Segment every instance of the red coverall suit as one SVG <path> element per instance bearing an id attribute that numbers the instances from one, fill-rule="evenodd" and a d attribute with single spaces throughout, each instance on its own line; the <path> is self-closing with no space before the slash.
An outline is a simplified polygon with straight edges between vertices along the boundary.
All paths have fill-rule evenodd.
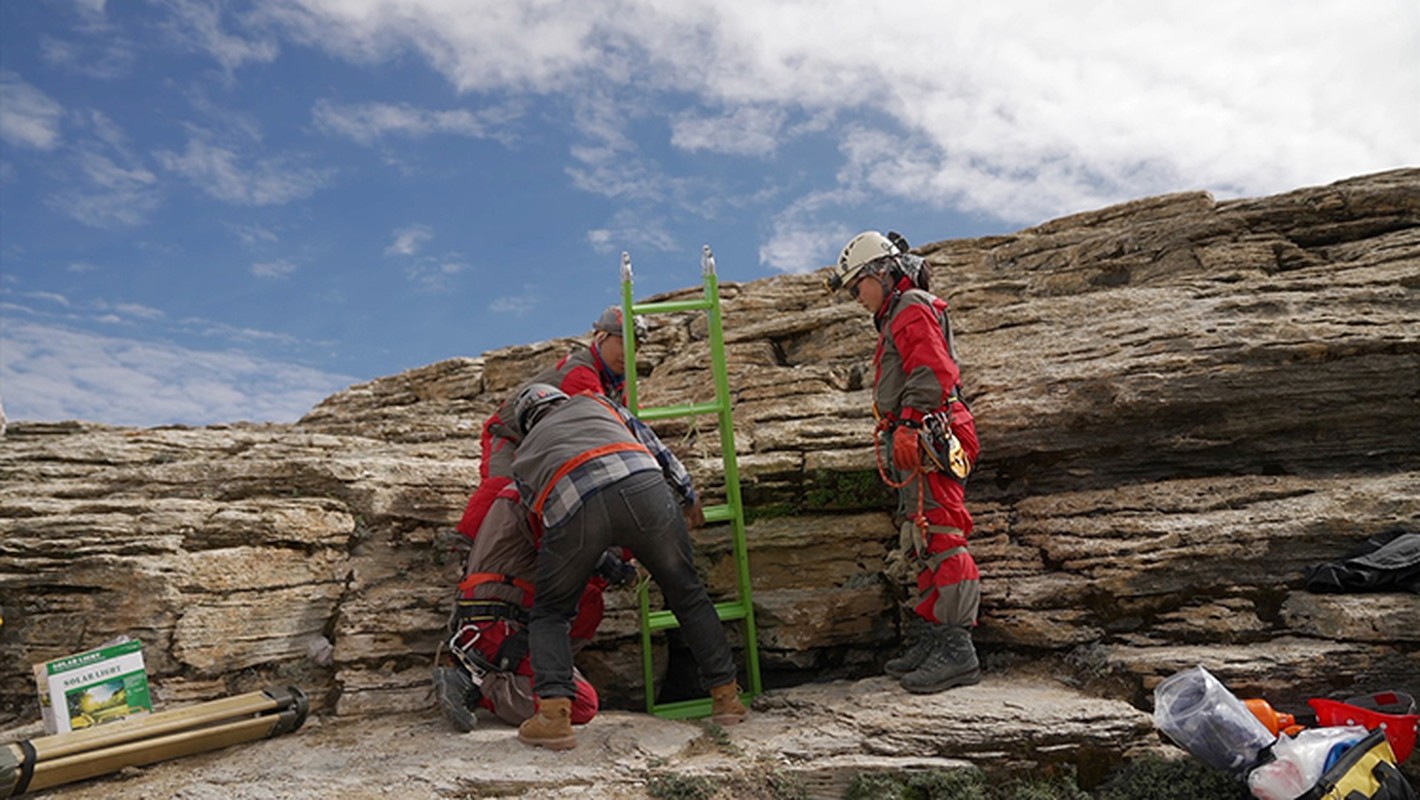
<path id="1" fill-rule="evenodd" d="M 458 532 L 471 539 L 476 537 L 483 519 L 494 499 L 501 490 L 511 484 L 513 453 L 522 436 L 508 423 L 512 416 L 512 399 L 522 390 L 519 386 L 485 422 L 482 430 L 481 445 L 480 484 L 468 501 L 464 514 L 456 528 Z M 543 383 L 555 386 L 570 397 L 587 391 L 609 397 L 622 404 L 625 400 L 624 376 L 614 372 L 603 361 L 594 342 L 587 347 L 576 349 L 523 384 Z"/>
<path id="2" fill-rule="evenodd" d="M 541 522 L 522 505 L 516 486 L 508 485 L 495 496 L 482 527 L 472 546 L 456 604 L 454 648 L 476 650 L 485 664 L 497 667 L 482 677 L 480 705 L 510 724 L 520 724 L 537 711 L 533 693 L 533 674 L 526 642 L 527 618 L 534 600 L 537 550 L 542 531 Z M 603 577 L 594 575 L 585 586 L 569 635 L 575 651 L 591 640 L 603 616 L 603 592 L 608 583 Z M 592 719 L 600 707 L 596 689 L 578 672 L 574 672 L 574 691 L 570 721 L 580 725 Z"/>
<path id="3" fill-rule="evenodd" d="M 908 279 L 901 279 L 874 319 L 880 333 L 874 356 L 874 409 L 882 426 L 902 422 L 921 424 L 930 413 L 950 411 L 950 429 L 959 441 L 970 465 L 976 463 L 979 447 L 972 414 L 960 398 L 960 370 L 948 351 L 945 321 L 946 301 L 914 287 Z M 894 467 L 890 451 L 885 465 L 899 489 L 899 506 L 895 519 L 902 532 L 904 549 L 914 550 L 923 567 L 917 577 L 918 594 L 913 603 L 914 611 L 929 623 L 969 628 L 975 625 L 979 607 L 979 571 L 966 546 L 973 522 L 964 504 L 964 483 L 948 471 L 929 471 L 913 477 Z M 915 524 L 920 510 L 928 526 L 924 532 Z"/>

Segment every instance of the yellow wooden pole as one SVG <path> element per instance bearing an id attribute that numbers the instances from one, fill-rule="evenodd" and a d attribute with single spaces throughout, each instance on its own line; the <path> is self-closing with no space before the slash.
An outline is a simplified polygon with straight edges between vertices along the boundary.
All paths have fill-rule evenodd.
<path id="1" fill-rule="evenodd" d="M 297 687 L 279 691 L 254 692 L 131 719 L 81 731 L 59 734 L 18 742 L 0 748 L 0 797 L 13 797 L 32 791 L 101 775 L 130 766 L 138 766 L 295 731 L 304 722 L 308 709 L 307 697 Z"/>

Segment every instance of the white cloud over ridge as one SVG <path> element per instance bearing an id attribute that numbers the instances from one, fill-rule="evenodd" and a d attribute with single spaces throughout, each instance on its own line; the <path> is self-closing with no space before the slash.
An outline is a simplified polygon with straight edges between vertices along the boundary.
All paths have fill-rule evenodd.
<path id="1" fill-rule="evenodd" d="M 529 288 L 524 294 L 516 296 L 504 296 L 495 298 L 487 304 L 487 310 L 495 314 L 508 314 L 520 317 L 525 316 L 535 310 L 539 305 L 535 290 Z"/>
<path id="2" fill-rule="evenodd" d="M 508 2 L 487 14 L 469 15 L 460 0 L 408 0 L 397 5 L 371 0 L 272 0 L 262 14 L 298 39 L 345 57 L 374 62 L 418 52 L 461 91 L 524 91 L 580 97 L 593 87 L 616 107 L 643 110 L 666 98 L 670 145 L 686 150 L 766 157 L 794 135 L 791 126 L 804 119 L 853 121 L 827 130 L 837 140 L 843 161 L 832 167 L 844 192 L 863 192 L 1026 223 L 1170 190 L 1205 189 L 1223 196 L 1262 195 L 1412 163 L 1420 156 L 1420 62 L 1420 6 L 1409 0 L 1286 2 L 1108 2 L 1067 9 L 1045 0 L 992 4 L 930 0 L 871 5 L 848 0 L 799 3 L 726 0 L 669 4 L 646 0 L 624 0 L 610 4 Z M 662 179 L 608 131 L 629 121 L 584 115 L 593 148 L 574 155 L 585 166 L 568 170 L 580 187 L 629 198 L 642 174 Z M 722 115 L 688 111 L 679 94 Z M 633 168 L 612 168 L 626 158 Z"/>
<path id="3" fill-rule="evenodd" d="M 235 351 L 215 352 L 196 351 L 161 342 L 100 336 L 42 322 L 24 321 L 6 325 L 0 343 L 0 376 L 6 411 L 11 421 L 102 420 L 109 424 L 145 427 L 170 424 L 204 425 L 215 421 L 294 422 L 328 395 L 354 383 L 356 379 Z"/>
<path id="4" fill-rule="evenodd" d="M 626 211 L 615 214 L 610 227 L 590 230 L 587 234 L 587 241 L 597 253 L 612 254 L 627 249 L 634 258 L 637 250 L 642 249 L 658 252 L 667 252 L 675 249 L 675 241 L 671 233 L 652 220 L 648 220 L 636 214 Z"/>

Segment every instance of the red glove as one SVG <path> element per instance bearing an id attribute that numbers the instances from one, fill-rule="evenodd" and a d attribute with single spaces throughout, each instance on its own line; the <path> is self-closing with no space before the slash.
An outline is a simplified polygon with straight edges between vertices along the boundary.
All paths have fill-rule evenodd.
<path id="1" fill-rule="evenodd" d="M 893 463 L 899 470 L 913 474 L 921 469 L 921 456 L 919 448 L 919 429 L 900 424 L 893 432 L 892 449 Z"/>
<path id="2" fill-rule="evenodd" d="M 701 502 L 698 498 L 692 506 L 684 508 L 683 513 L 685 517 L 688 528 L 693 529 L 703 527 L 705 523 L 705 518 Z"/>

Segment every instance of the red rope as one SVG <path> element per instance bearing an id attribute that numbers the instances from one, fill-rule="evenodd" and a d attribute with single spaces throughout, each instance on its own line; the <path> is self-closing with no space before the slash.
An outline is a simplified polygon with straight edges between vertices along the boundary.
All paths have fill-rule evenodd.
<path id="1" fill-rule="evenodd" d="M 925 471 L 920 466 L 899 483 L 894 481 L 887 471 L 883 454 L 882 433 L 889 428 L 889 421 L 884 418 L 879 421 L 874 431 L 873 439 L 876 464 L 880 477 L 889 487 L 900 490 L 909 486 L 915 478 L 917 482 L 917 512 L 912 521 L 926 534 L 928 527 L 928 522 L 924 514 Z"/>

